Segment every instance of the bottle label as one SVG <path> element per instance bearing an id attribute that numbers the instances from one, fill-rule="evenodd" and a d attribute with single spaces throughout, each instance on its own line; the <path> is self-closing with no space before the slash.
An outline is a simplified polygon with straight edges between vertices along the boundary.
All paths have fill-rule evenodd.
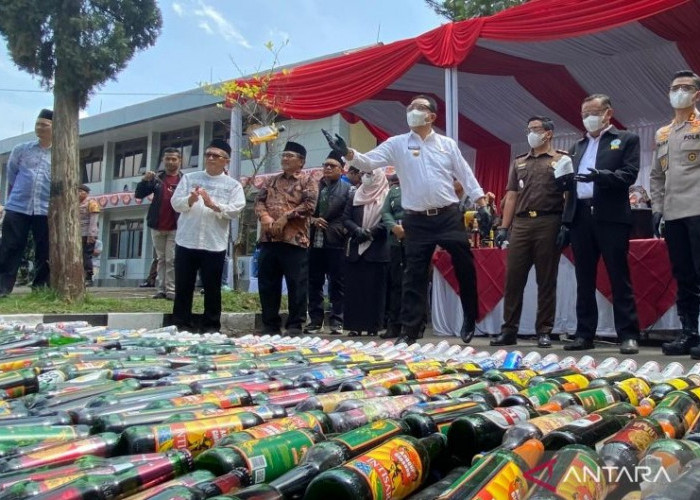
<path id="1" fill-rule="evenodd" d="M 187 449 L 193 452 L 201 452 L 213 446 L 231 432 L 241 431 L 245 425 L 237 415 L 229 415 L 224 417 L 219 417 L 154 426 L 151 429 L 155 437 L 156 451 L 161 452 L 173 449 Z"/>
<path id="2" fill-rule="evenodd" d="M 635 406 L 639 406 L 639 401 L 650 394 L 650 387 L 643 379 L 637 378 L 631 378 L 626 380 L 618 382 L 616 386 L 625 392 L 631 404 Z"/>
<path id="3" fill-rule="evenodd" d="M 601 499 L 605 497 L 607 486 L 606 481 L 596 479 L 604 476 L 598 463 L 591 457 L 592 452 L 579 450 L 575 450 L 574 454 L 568 467 L 561 469 L 564 472 L 553 485 L 557 498 L 597 499 Z M 546 468 L 537 478 L 549 484 L 551 480 L 547 475 Z M 567 455 L 572 452 L 568 450 Z"/>
<path id="4" fill-rule="evenodd" d="M 522 392 L 523 395 L 536 407 L 541 406 L 548 402 L 551 397 L 559 391 L 559 388 L 557 384 L 553 382 L 543 382 Z"/>
<path id="5" fill-rule="evenodd" d="M 367 421 L 372 421 L 384 418 L 399 418 L 401 413 L 407 408 L 422 402 L 419 397 L 412 395 L 405 395 L 392 397 L 382 398 L 373 404 L 367 404 L 360 409 L 367 419 Z"/>
<path id="6" fill-rule="evenodd" d="M 239 391 L 234 392 L 224 391 L 216 391 L 211 393 L 201 394 L 196 394 L 173 398 L 170 401 L 173 406 L 177 407 L 195 405 L 206 403 L 216 404 L 219 408 L 223 409 L 235 407 L 242 405 L 241 395 Z"/>
<path id="7" fill-rule="evenodd" d="M 91 454 L 99 456 L 106 452 L 106 444 L 103 438 L 98 436 L 87 439 L 65 443 L 61 443 L 23 455 L 16 457 L 17 461 L 22 464 L 23 468 L 30 468 L 45 464 L 47 460 L 60 457 L 65 461 L 69 457 L 76 459 L 88 454 Z"/>
<path id="8" fill-rule="evenodd" d="M 349 391 L 345 392 L 340 392 L 324 394 L 316 396 L 317 401 L 321 406 L 322 412 L 330 412 L 334 411 L 338 404 L 347 399 L 362 398 L 364 397 L 364 391 Z"/>
<path id="9" fill-rule="evenodd" d="M 689 429 L 698 415 L 699 407 L 692 398 L 686 394 L 681 392 L 675 393 L 676 392 L 668 394 L 657 406 L 657 409 L 668 408 L 672 409 L 673 412 L 682 417 L 686 429 Z M 653 412 L 651 416 L 653 417 Z"/>
<path id="10" fill-rule="evenodd" d="M 664 383 L 669 385 L 673 387 L 673 388 L 677 390 L 681 390 L 685 389 L 689 387 L 689 383 L 687 381 L 680 378 L 676 378 L 678 379 L 673 379 L 665 381 Z"/>
<path id="11" fill-rule="evenodd" d="M 571 384 L 579 389 L 585 389 L 589 384 L 589 380 L 584 376 L 580 374 L 570 374 L 572 375 L 567 375 L 560 377 L 566 383 Z"/>
<path id="12" fill-rule="evenodd" d="M 522 388 L 526 386 L 529 380 L 538 374 L 532 370 L 518 370 L 516 371 L 505 371 L 501 374 L 510 381 L 516 384 L 517 386 Z"/>
<path id="13" fill-rule="evenodd" d="M 613 390 L 609 387 L 599 387 L 592 389 L 588 389 L 581 391 L 575 393 L 579 400 L 581 405 L 589 412 L 595 411 L 606 407 L 616 402 L 616 398 Z"/>
<path id="14" fill-rule="evenodd" d="M 342 443 L 349 448 L 353 452 L 360 448 L 371 447 L 384 441 L 390 437 L 403 432 L 401 426 L 397 423 L 390 420 L 380 420 L 359 428 L 337 436 L 334 440 Z"/>
<path id="15" fill-rule="evenodd" d="M 491 394 L 494 398 L 496 402 L 496 405 L 498 405 L 507 397 L 518 393 L 518 389 L 514 386 L 510 384 L 495 385 L 497 386 L 487 387 L 485 390 Z"/>
<path id="16" fill-rule="evenodd" d="M 523 406 L 511 406 L 513 407 L 497 408 L 476 414 L 487 419 L 502 429 L 506 429 L 518 423 L 526 421 L 531 417 L 527 408 Z"/>
<path id="17" fill-rule="evenodd" d="M 387 388 L 394 384 L 402 382 L 406 380 L 406 375 L 404 372 L 397 370 L 392 370 L 380 374 L 367 376 L 361 382 L 363 387 L 367 388 L 379 385 L 383 386 Z"/>
<path id="18" fill-rule="evenodd" d="M 420 384 L 413 386 L 413 393 L 421 393 L 430 396 L 447 392 L 455 389 L 461 386 L 463 382 L 456 380 L 449 381 L 435 382 Z"/>
<path id="19" fill-rule="evenodd" d="M 477 406 L 478 403 L 471 401 L 464 401 L 466 402 L 457 403 L 446 406 L 430 409 L 424 412 L 427 416 L 438 416 L 446 413 L 468 409 Z"/>
<path id="20" fill-rule="evenodd" d="M 261 442 L 256 440 L 246 442 L 236 445 L 233 449 L 239 451 L 246 460 L 253 484 L 257 484 L 271 481 L 297 466 L 309 447 L 314 446 L 314 439 L 311 433 L 304 429 L 290 431 Z"/>
<path id="21" fill-rule="evenodd" d="M 401 437 L 397 437 L 371 450 L 365 454 L 349 462 L 345 466 L 356 471 L 364 478 L 372 492 L 372 498 L 388 500 L 405 498 L 421 485 L 423 476 L 423 466 L 420 456 L 411 442 Z"/>
<path id="22" fill-rule="evenodd" d="M 555 413 L 531 419 L 529 422 L 535 426 L 545 435 L 584 416 L 586 412 L 582 407 L 570 407 Z"/>
<path id="23" fill-rule="evenodd" d="M 573 421 L 568 424 L 567 423 L 567 427 L 572 427 L 570 426 L 581 428 L 585 428 L 603 420 L 603 417 L 599 414 L 594 413 Z"/>
<path id="24" fill-rule="evenodd" d="M 639 452 L 646 450 L 650 444 L 660 437 L 650 422 L 640 419 L 631 422 L 624 428 L 615 434 L 609 439 L 602 443 L 602 449 L 609 443 L 619 442 L 628 443 L 634 446 Z"/>
<path id="25" fill-rule="evenodd" d="M 263 424 L 246 429 L 246 432 L 255 439 L 260 439 L 266 437 L 277 435 L 290 430 L 309 428 L 323 433 L 320 423 L 316 417 L 308 413 L 301 413 L 292 416 L 274 420 Z"/>

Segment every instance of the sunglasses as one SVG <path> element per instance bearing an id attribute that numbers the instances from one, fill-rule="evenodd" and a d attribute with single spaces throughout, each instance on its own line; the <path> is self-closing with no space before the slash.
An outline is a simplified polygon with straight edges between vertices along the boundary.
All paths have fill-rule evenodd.
<path id="1" fill-rule="evenodd" d="M 229 159 L 229 157 L 224 155 L 220 155 L 215 153 L 206 152 L 204 156 L 208 159 Z"/>

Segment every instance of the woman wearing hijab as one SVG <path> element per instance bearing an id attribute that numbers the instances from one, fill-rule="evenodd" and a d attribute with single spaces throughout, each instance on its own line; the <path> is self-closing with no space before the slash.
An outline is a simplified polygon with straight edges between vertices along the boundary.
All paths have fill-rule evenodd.
<path id="1" fill-rule="evenodd" d="M 381 210 L 390 187 L 381 168 L 363 175 L 361 185 L 349 199 L 344 214 L 344 224 L 350 237 L 347 243 L 344 306 L 344 326 L 349 332 L 348 336 L 359 336 L 365 330 L 369 336 L 376 335 L 382 325 L 385 311 L 387 272 L 390 259 L 390 250 L 387 230 L 381 218 Z"/>

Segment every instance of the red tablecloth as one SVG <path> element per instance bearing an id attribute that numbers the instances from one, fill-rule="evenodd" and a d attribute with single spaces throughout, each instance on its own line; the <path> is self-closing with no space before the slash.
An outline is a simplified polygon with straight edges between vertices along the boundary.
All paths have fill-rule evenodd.
<path id="1" fill-rule="evenodd" d="M 676 282 L 672 277 L 665 240 L 655 239 L 630 241 L 629 261 L 631 278 L 638 310 L 640 326 L 643 329 L 652 325 L 674 304 L 677 288 Z M 507 250 L 486 248 L 473 250 L 479 296 L 479 321 L 495 307 L 503 296 L 505 277 Z M 459 294 L 459 287 L 452 264 L 450 255 L 445 250 L 438 250 L 433 257 L 433 264 L 455 291 Z M 612 301 L 612 293 L 609 278 L 602 259 L 598 264 L 598 269 L 596 287 L 608 300 Z M 570 248 L 562 254 L 573 262 L 573 255 Z M 566 286 L 574 286 L 573 283 Z"/>

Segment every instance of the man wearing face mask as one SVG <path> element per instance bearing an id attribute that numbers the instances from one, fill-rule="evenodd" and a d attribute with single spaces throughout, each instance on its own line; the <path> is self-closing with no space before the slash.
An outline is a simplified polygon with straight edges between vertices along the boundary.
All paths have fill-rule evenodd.
<path id="1" fill-rule="evenodd" d="M 530 268 L 535 265 L 538 288 L 538 302 L 536 326 L 539 348 L 551 347 L 550 335 L 554 324 L 556 300 L 556 288 L 560 251 L 557 247 L 556 241 L 561 223 L 564 199 L 555 179 L 555 169 L 562 158 L 567 159 L 566 152 L 554 150 L 552 144 L 554 125 L 549 117 L 535 116 L 528 120 L 527 129 L 530 152 L 516 157 L 510 170 L 501 225 L 498 229 L 495 240 L 496 246 L 501 247 L 508 237 L 508 229 L 511 229 L 504 298 L 504 322 L 499 336 L 490 342 L 491 346 L 503 346 L 516 344 L 523 302 L 523 296 Z"/>
<path id="2" fill-rule="evenodd" d="M 673 275 L 678 285 L 676 305 L 682 326 L 681 333 L 675 341 L 661 345 L 663 353 L 669 355 L 691 354 L 694 359 L 700 359 L 700 336 L 698 332 L 698 317 L 700 310 L 700 205 L 698 201 L 700 197 L 700 116 L 696 107 L 700 99 L 700 77 L 690 71 L 680 71 L 674 75 L 670 88 L 669 101 L 675 112 L 674 121 L 656 131 L 656 151 L 650 179 L 654 229 L 656 235 L 660 237 L 661 218 L 665 219 L 664 236 L 667 244 Z"/>
<path id="3" fill-rule="evenodd" d="M 594 348 L 593 342 L 598 322 L 598 313 L 595 294 L 598 259 L 602 256 L 609 276 L 612 290 L 615 329 L 621 342 L 620 350 L 621 354 L 634 354 L 638 352 L 639 325 L 627 258 L 632 216 L 627 192 L 638 176 L 640 157 L 639 137 L 635 134 L 619 130 L 612 125 L 613 110 L 609 96 L 595 93 L 583 100 L 582 117 L 587 134 L 574 145 L 570 151 L 576 176 L 566 184 L 568 190 L 560 233 L 560 242 L 570 236 L 574 255 L 577 284 L 577 297 L 576 301 L 577 327 L 574 342 L 565 346 L 565 350 L 585 350 Z"/>
<path id="4" fill-rule="evenodd" d="M 438 134 L 432 129 L 437 116 L 437 103 L 432 97 L 420 95 L 413 98 L 407 109 L 407 122 L 411 132 L 389 138 L 370 152 L 363 154 L 347 147 L 344 140 L 338 136 L 334 139 L 327 135 L 330 146 L 345 156 L 349 163 L 366 172 L 390 165 L 394 165 L 402 187 L 402 205 L 404 209 L 404 219 L 406 268 L 404 274 L 401 316 L 403 331 L 400 340 L 412 344 L 419 338 L 427 300 L 428 269 L 435 246 L 439 245 L 451 254 L 459 284 L 464 320 L 460 334 L 463 342 L 469 342 L 474 334 L 477 311 L 476 273 L 470 248 L 464 233 L 464 225 L 453 183 L 455 178 L 463 185 L 466 194 L 478 204 L 479 225 L 491 226 L 491 215 L 487 208 L 484 193 L 453 139 Z"/>

